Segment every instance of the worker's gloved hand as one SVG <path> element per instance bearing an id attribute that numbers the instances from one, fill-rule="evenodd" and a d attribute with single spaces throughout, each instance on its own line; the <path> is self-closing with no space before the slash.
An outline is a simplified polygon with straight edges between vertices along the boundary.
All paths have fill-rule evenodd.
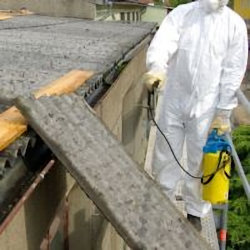
<path id="1" fill-rule="evenodd" d="M 216 113 L 213 121 L 211 127 L 211 129 L 217 129 L 219 135 L 231 132 L 230 118 L 231 114 L 231 110 L 226 110 L 218 109 Z"/>
<path id="2" fill-rule="evenodd" d="M 149 91 L 152 92 L 154 87 L 161 88 L 163 85 L 165 81 L 166 75 L 164 72 L 157 72 L 149 71 L 143 75 L 143 82 Z"/>

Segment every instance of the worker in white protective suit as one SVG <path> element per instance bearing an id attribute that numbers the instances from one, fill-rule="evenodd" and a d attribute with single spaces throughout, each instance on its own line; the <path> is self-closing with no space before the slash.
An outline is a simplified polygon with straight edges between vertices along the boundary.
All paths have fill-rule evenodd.
<path id="1" fill-rule="evenodd" d="M 151 92 L 154 82 L 165 83 L 163 97 L 163 101 L 160 111 L 159 126 L 168 139 L 177 157 L 180 161 L 183 155 L 184 142 L 186 143 L 188 172 L 195 176 L 202 176 L 201 163 L 203 154 L 202 149 L 205 144 L 210 126 L 218 129 L 223 132 L 230 131 L 230 117 L 231 111 L 237 104 L 236 92 L 239 88 L 245 73 L 248 53 L 247 30 L 244 21 L 233 11 L 227 7 L 228 0 L 200 0 L 195 2 L 178 6 L 166 17 L 156 34 L 147 52 L 147 66 L 149 70 L 144 77 L 144 83 Z M 175 160 L 164 138 L 158 131 L 156 139 L 153 162 L 153 174 L 171 199 L 175 198 L 177 185 L 182 179 L 182 196 L 186 203 L 186 210 L 190 221 L 197 229 L 201 231 L 200 218 L 205 216 L 212 205 L 202 200 L 200 180 L 192 178 L 183 172 Z"/>

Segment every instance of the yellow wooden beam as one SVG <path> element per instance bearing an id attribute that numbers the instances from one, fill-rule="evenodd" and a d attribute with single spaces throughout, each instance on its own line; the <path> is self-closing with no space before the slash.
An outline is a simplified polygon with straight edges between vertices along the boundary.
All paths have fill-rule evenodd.
<path id="1" fill-rule="evenodd" d="M 6 20 L 12 18 L 16 16 L 20 16 L 29 15 L 33 14 L 33 13 L 26 9 L 22 9 L 20 10 L 0 10 L 0 21 Z"/>
<path id="2" fill-rule="evenodd" d="M 0 114 L 0 152 L 7 147 L 27 130 L 27 123 L 25 119 L 17 108 L 13 106 L 7 110 Z M 94 73 L 90 71 L 86 71 L 74 70 L 60 78 L 34 92 L 35 99 L 43 96 L 60 95 L 74 92 L 78 88 L 85 83 L 86 80 L 90 78 Z"/>
<path id="3" fill-rule="evenodd" d="M 14 16 L 4 13 L 0 13 L 0 21 L 6 20 L 11 18 Z"/>

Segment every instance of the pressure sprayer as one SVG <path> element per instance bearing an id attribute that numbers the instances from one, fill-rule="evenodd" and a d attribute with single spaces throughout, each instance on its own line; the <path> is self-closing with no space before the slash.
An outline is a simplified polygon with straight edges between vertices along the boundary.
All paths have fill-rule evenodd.
<path id="1" fill-rule="evenodd" d="M 231 147 L 225 135 L 219 135 L 215 129 L 209 135 L 206 144 L 203 149 L 204 154 L 202 164 L 203 172 L 203 176 L 201 180 L 203 191 L 203 199 L 212 203 L 213 204 L 217 204 L 226 203 L 228 200 L 229 188 L 231 173 Z"/>

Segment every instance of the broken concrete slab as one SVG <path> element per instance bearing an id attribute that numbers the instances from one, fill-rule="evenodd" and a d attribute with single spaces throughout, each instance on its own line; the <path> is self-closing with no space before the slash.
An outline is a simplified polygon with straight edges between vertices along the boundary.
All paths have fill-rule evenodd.
<path id="1" fill-rule="evenodd" d="M 76 95 L 72 95 L 60 97 L 43 97 L 38 100 L 22 97 L 17 100 L 16 104 L 30 124 L 41 137 L 76 180 L 81 187 L 94 202 L 113 225 L 127 243 L 133 249 L 193 249 L 210 249 L 206 242 L 202 239 L 198 232 L 194 229 L 164 194 L 161 189 L 145 172 L 141 170 L 129 156 L 121 145 L 111 134 L 84 102 L 83 103 Z"/>

